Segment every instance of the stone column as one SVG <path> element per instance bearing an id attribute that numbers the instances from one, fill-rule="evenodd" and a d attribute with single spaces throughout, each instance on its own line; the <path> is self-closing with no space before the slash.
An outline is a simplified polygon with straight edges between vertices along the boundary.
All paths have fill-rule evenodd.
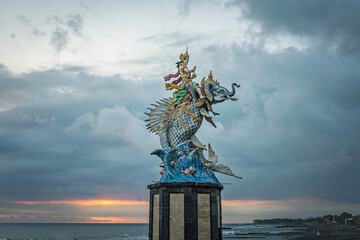
<path id="1" fill-rule="evenodd" d="M 149 240 L 218 240 L 222 239 L 221 200 L 221 191 L 224 187 L 220 184 L 189 182 L 169 182 L 163 183 L 160 182 L 148 185 L 150 192 L 149 234 Z"/>

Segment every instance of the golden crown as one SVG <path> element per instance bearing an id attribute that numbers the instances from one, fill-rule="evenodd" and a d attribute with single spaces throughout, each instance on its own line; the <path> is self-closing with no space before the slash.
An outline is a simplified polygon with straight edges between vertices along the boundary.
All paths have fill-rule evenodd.
<path id="1" fill-rule="evenodd" d="M 215 85 L 219 85 L 220 83 L 216 80 L 213 79 L 212 71 L 210 71 L 210 72 L 207 79 L 206 80 L 206 81 L 214 83 Z"/>
<path id="2" fill-rule="evenodd" d="M 187 51 L 183 54 L 184 53 L 181 53 L 179 58 L 180 58 L 181 61 L 184 61 L 185 58 L 189 58 L 188 50 L 188 46 L 186 50 Z"/>

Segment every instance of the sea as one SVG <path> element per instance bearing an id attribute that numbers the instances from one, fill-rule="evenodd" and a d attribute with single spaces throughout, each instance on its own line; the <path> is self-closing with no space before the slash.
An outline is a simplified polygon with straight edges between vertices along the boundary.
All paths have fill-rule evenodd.
<path id="1" fill-rule="evenodd" d="M 0 240 L 148 240 L 148 224 L 81 224 L 43 223 L 0 223 Z M 287 236 L 281 236 L 281 233 L 298 231 L 296 228 L 278 225 L 252 224 L 223 224 L 223 239 L 245 238 L 275 240 L 291 239 Z"/>

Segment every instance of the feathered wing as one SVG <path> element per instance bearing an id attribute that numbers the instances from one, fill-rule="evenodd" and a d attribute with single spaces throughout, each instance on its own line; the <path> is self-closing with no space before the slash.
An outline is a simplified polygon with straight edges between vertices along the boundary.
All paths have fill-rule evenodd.
<path id="1" fill-rule="evenodd" d="M 209 155 L 209 160 L 212 164 L 212 168 L 211 169 L 216 172 L 222 173 L 228 175 L 241 179 L 243 178 L 238 176 L 237 176 L 232 172 L 230 168 L 222 164 L 220 164 L 216 165 L 216 164 L 218 161 L 218 157 L 212 149 L 210 144 L 208 145 Z"/>
<path id="2" fill-rule="evenodd" d="M 198 138 L 194 135 L 192 135 L 190 139 L 195 146 L 201 149 L 206 150 L 206 149 L 205 145 L 202 144 Z"/>
<path id="3" fill-rule="evenodd" d="M 210 144 L 208 144 L 209 157 L 209 161 L 214 165 L 216 165 L 216 164 L 218 161 L 218 157 L 212 149 Z"/>
<path id="4" fill-rule="evenodd" d="M 166 132 L 168 124 L 171 118 L 171 114 L 174 109 L 173 99 L 171 98 L 167 98 L 161 100 L 155 104 L 150 104 L 155 107 L 153 108 L 147 108 L 151 111 L 149 113 L 145 113 L 150 117 L 146 120 L 148 123 L 146 126 L 149 131 L 154 133 L 160 136 L 160 141 L 162 148 L 169 147 L 169 145 Z"/>
<path id="5" fill-rule="evenodd" d="M 218 164 L 220 165 L 214 165 L 213 167 L 213 171 L 219 172 L 224 174 L 232 176 L 237 178 L 242 179 L 242 177 L 236 176 L 230 169 L 230 168 L 222 164 Z"/>

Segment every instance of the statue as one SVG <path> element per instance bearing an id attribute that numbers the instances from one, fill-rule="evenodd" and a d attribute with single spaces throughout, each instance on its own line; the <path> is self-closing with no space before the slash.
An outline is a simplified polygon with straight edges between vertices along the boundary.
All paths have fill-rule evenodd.
<path id="1" fill-rule="evenodd" d="M 210 112 L 215 116 L 220 114 L 213 111 L 212 105 L 229 100 L 236 101 L 235 94 L 235 88 L 241 86 L 233 82 L 231 91 L 220 85 L 218 81 L 213 79 L 212 70 L 208 75 L 207 79 L 203 78 L 200 84 L 192 81 L 196 76 L 195 72 L 196 66 L 190 70 L 187 66 L 189 59 L 188 48 L 185 53 L 180 55 L 180 62 L 177 63 L 178 71 L 176 74 L 170 74 L 164 77 L 165 81 L 169 81 L 172 78 L 180 77 L 171 83 L 166 83 L 166 90 L 177 89 L 173 94 L 173 98 L 166 98 L 161 100 L 155 104 L 150 104 L 155 108 L 149 108 L 147 129 L 159 135 L 162 148 L 151 153 L 158 156 L 162 159 L 160 175 L 162 175 L 160 182 L 204 182 L 219 183 L 213 172 L 214 171 L 240 178 L 234 174 L 228 167 L 221 164 L 217 164 L 218 159 L 210 144 L 208 144 L 208 149 L 199 141 L 195 135 L 201 125 L 204 118 L 216 128 L 216 126 L 212 119 Z M 204 158 L 203 151 L 208 150 L 208 159 Z M 177 84 L 181 81 L 181 85 Z"/>
<path id="2" fill-rule="evenodd" d="M 166 83 L 165 86 L 167 90 L 177 89 L 179 91 L 176 91 L 173 95 L 174 103 L 176 104 L 180 102 L 183 97 L 187 95 L 190 91 L 189 90 L 190 86 L 196 90 L 199 95 L 200 100 L 206 98 L 202 95 L 201 90 L 198 84 L 194 82 L 193 84 L 192 79 L 196 78 L 195 69 L 196 71 L 196 66 L 192 68 L 194 69 L 189 70 L 187 66 L 190 57 L 188 53 L 188 49 L 187 47 L 185 54 L 181 53 L 179 59 L 180 57 L 180 61 L 175 64 L 177 64 L 178 72 L 175 74 L 170 74 L 166 76 L 165 75 L 163 80 L 168 81 L 172 78 L 180 76 L 179 78 L 171 83 Z M 177 84 L 181 81 L 183 83 L 179 86 Z"/>

